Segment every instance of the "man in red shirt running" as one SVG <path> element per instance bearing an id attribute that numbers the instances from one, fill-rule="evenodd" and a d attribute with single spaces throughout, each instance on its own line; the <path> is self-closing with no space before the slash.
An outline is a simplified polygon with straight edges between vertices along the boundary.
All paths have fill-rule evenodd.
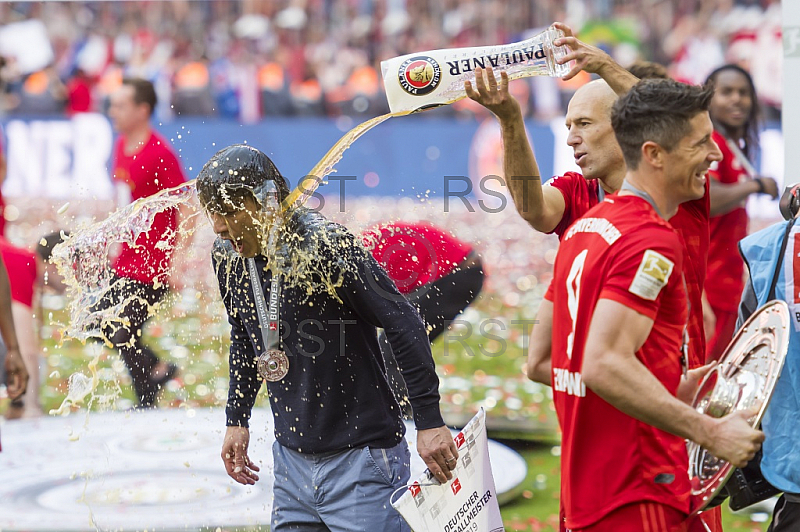
<path id="1" fill-rule="evenodd" d="M 683 278 L 683 242 L 668 221 L 683 203 L 701 198 L 705 193 L 706 171 L 722 155 L 711 137 L 713 130 L 707 111 L 712 91 L 667 80 L 647 80 L 636 85 L 613 106 L 612 124 L 628 168 L 622 190 L 590 210 L 566 231 L 555 262 L 554 276 L 534 326 L 528 370 L 533 379 L 553 385 L 555 403 L 562 429 L 562 474 L 563 526 L 572 532 L 641 531 L 700 532 L 706 530 L 699 518 L 688 518 L 696 503 L 691 499 L 685 438 L 699 443 L 715 455 L 741 467 L 755 454 L 764 436 L 746 423 L 752 412 L 740 412 L 718 419 L 700 414 L 688 404 L 700 379 L 710 367 L 689 372 L 688 378 L 683 378 L 682 347 L 689 305 Z"/>
<path id="2" fill-rule="evenodd" d="M 122 249 L 113 266 L 115 274 L 110 291 L 105 299 L 98 304 L 98 310 L 118 306 L 120 320 L 104 331 L 108 339 L 118 350 L 130 373 L 139 408 L 155 406 L 156 395 L 161 386 L 177 373 L 177 365 L 162 361 L 142 340 L 142 331 L 150 307 L 157 305 L 166 296 L 171 256 L 177 242 L 178 211 L 172 209 L 156 215 L 150 231 L 140 235 L 133 246 L 123 244 Z M 133 200 L 150 196 L 162 190 L 177 186 L 186 181 L 181 166 L 167 140 L 150 128 L 150 119 L 156 104 L 156 93 L 151 82 L 141 79 L 124 79 L 120 88 L 111 96 L 109 115 L 119 135 L 114 152 L 113 179 L 125 190 L 129 190 Z"/>

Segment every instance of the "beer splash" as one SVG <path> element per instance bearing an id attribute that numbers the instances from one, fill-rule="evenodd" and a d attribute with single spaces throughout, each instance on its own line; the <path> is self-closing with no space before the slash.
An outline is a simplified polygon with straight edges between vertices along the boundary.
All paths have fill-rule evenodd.
<path id="1" fill-rule="evenodd" d="M 157 215 L 180 206 L 189 206 L 194 194 L 194 186 L 189 182 L 175 188 L 164 190 L 152 196 L 140 199 L 114 212 L 101 222 L 75 230 L 53 249 L 51 262 L 55 264 L 64 281 L 68 303 L 69 323 L 62 328 L 62 337 L 76 339 L 84 342 L 92 337 L 111 344 L 105 333 L 109 326 L 126 324 L 120 318 L 120 310 L 130 301 L 122 300 L 104 309 L 98 306 L 114 289 L 121 289 L 126 280 L 115 276 L 109 265 L 109 256 L 113 246 L 121 244 L 136 248 L 136 240 L 150 230 Z M 173 250 L 176 235 L 169 234 L 167 239 L 160 241 L 156 247 L 168 252 Z M 190 233 L 185 227 L 197 211 L 186 218 L 181 218 L 178 232 Z M 148 317 L 155 309 L 148 304 Z M 156 283 L 164 283 L 159 279 Z"/>
<path id="2" fill-rule="evenodd" d="M 400 112 L 390 113 L 375 117 L 356 126 L 347 132 L 326 154 L 314 167 L 308 175 L 311 178 L 301 182 L 283 202 L 282 209 L 286 212 L 305 204 L 322 182 L 324 178 L 335 171 L 335 166 L 341 159 L 345 151 L 359 138 L 371 129 L 392 117 L 409 115 L 412 111 L 402 111 Z M 305 186 L 310 180 L 310 186 Z"/>
<path id="3" fill-rule="evenodd" d="M 73 407 L 78 407 L 85 404 L 87 409 L 82 431 L 88 430 L 89 412 L 92 406 L 97 406 L 102 409 L 111 408 L 122 392 L 119 382 L 115 379 L 107 382 L 100 378 L 98 371 L 98 365 L 103 353 L 97 345 L 93 358 L 87 365 L 91 376 L 88 376 L 81 372 L 73 373 L 69 378 L 67 388 L 67 394 L 58 409 L 49 410 L 50 415 L 59 416 L 66 416 L 72 411 Z M 81 435 L 72 428 L 68 437 L 70 441 L 77 441 Z"/>
<path id="4" fill-rule="evenodd" d="M 52 259 L 64 281 L 68 303 L 69 323 L 61 325 L 62 341 L 69 338 L 84 342 L 95 338 L 112 347 L 107 332 L 111 326 L 125 326 L 120 310 L 132 301 L 129 296 L 107 307 L 99 305 L 113 290 L 122 289 L 127 280 L 114 275 L 109 258 L 114 246 L 122 243 L 135 248 L 137 239 L 150 230 L 157 215 L 180 207 L 189 217 L 180 217 L 177 234 L 182 235 L 193 232 L 196 228 L 188 229 L 189 221 L 200 213 L 193 180 L 181 185 L 138 200 L 114 212 L 104 220 L 75 230 L 54 248 Z M 285 198 L 277 214 L 279 223 L 275 224 L 276 236 L 265 243 L 270 269 L 279 273 L 288 285 L 303 287 L 301 291 L 309 295 L 320 289 L 337 298 L 336 289 L 341 285 L 343 269 L 331 267 L 347 265 L 346 256 L 334 264 L 323 263 L 320 248 L 336 249 L 338 237 L 347 233 L 342 230 L 330 230 L 333 224 L 303 206 L 332 171 L 345 152 L 355 141 L 374 127 L 390 118 L 410 114 L 405 111 L 382 115 L 359 124 L 343 135 L 339 140 L 314 167 L 303 182 Z M 66 413 L 72 405 L 83 403 L 86 397 L 92 397 L 97 386 L 97 378 L 75 377 L 74 393 L 71 389 L 58 413 Z M 226 259 L 218 264 L 218 268 L 224 263 L 226 280 L 230 286 L 230 277 L 241 257 L 232 248 L 215 246 L 215 253 L 222 251 Z M 176 235 L 171 234 L 156 246 L 169 254 L 174 251 Z M 147 316 L 152 318 L 159 306 L 147 304 Z M 158 286 L 165 283 L 167 279 L 157 279 Z"/>

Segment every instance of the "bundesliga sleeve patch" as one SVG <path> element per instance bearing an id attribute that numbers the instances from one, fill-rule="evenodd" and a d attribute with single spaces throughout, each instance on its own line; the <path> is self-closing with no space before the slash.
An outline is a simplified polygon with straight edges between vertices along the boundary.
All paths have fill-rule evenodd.
<path id="1" fill-rule="evenodd" d="M 674 263 L 656 251 L 650 250 L 646 250 L 641 263 L 637 270 L 629 289 L 630 292 L 644 299 L 654 301 L 658 296 L 661 290 L 668 282 L 674 267 Z"/>

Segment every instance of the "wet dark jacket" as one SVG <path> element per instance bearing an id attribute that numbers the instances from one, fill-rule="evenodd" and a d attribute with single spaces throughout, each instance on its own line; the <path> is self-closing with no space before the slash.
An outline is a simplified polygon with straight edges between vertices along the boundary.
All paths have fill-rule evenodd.
<path id="1" fill-rule="evenodd" d="M 385 377 L 385 369 L 376 334 L 376 327 L 384 328 L 405 380 L 417 430 L 444 426 L 439 409 L 438 381 L 425 328 L 417 311 L 399 292 L 372 256 L 361 247 L 347 230 L 324 219 L 321 215 L 305 211 L 288 222 L 295 245 L 311 246 L 318 269 L 326 269 L 326 277 L 339 285 L 330 294 L 318 286 L 309 293 L 306 286 L 283 283 L 280 306 L 282 348 L 289 358 L 289 372 L 281 381 L 267 383 L 277 442 L 291 449 L 306 453 L 321 453 L 368 445 L 385 448 L 399 443 L 405 431 L 400 408 Z M 230 385 L 226 410 L 228 426 L 248 426 L 251 411 L 261 384 L 256 369 L 256 354 L 261 352 L 263 341 L 246 263 L 233 250 L 229 243 L 218 239 L 211 256 L 231 326 Z M 271 273 L 266 267 L 266 258 L 259 255 L 256 259 L 265 300 L 269 302 Z M 325 231 L 329 238 L 320 240 L 318 231 Z"/>

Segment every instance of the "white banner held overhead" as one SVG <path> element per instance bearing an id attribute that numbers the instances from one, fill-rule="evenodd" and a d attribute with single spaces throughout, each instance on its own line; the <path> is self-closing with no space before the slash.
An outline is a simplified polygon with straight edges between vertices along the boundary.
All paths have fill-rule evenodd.
<path id="1" fill-rule="evenodd" d="M 444 484 L 438 484 L 427 472 L 419 477 L 398 500 L 392 502 L 393 507 L 399 512 L 415 532 L 500 532 L 504 530 L 488 453 L 488 442 L 485 425 L 485 410 L 481 410 L 454 439 L 458 448 L 459 458 L 451 480 Z"/>

